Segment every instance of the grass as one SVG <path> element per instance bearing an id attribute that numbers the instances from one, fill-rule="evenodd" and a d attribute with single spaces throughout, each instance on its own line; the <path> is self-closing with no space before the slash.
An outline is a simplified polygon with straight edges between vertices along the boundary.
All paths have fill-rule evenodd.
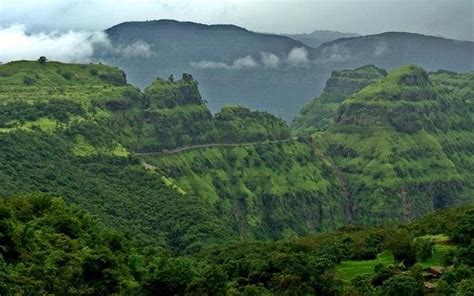
<path id="1" fill-rule="evenodd" d="M 372 260 L 349 260 L 343 261 L 337 266 L 337 270 L 340 274 L 342 279 L 346 282 L 350 282 L 356 275 L 363 274 L 373 274 L 375 265 L 381 264 L 388 265 L 393 263 L 393 257 L 391 253 L 387 252 L 382 253 L 378 254 L 377 258 Z"/>
<path id="2" fill-rule="evenodd" d="M 393 255 L 389 252 L 386 251 L 379 254 L 376 259 L 370 260 L 349 260 L 343 261 L 337 266 L 337 270 L 344 282 L 348 283 L 356 276 L 360 274 L 374 274 L 374 267 L 379 264 L 389 265 L 394 263 Z M 430 238 L 434 240 L 435 244 L 432 257 L 425 261 L 417 262 L 424 268 L 432 266 L 441 266 L 443 256 L 450 250 L 455 247 L 446 243 L 449 242 L 449 238 L 443 234 L 438 235 L 427 235 L 422 238 Z"/>

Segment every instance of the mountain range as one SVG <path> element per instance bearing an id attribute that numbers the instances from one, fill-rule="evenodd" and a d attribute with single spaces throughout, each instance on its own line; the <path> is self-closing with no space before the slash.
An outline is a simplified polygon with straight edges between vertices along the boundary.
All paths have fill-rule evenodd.
<path id="1" fill-rule="evenodd" d="M 132 84 L 143 88 L 157 77 L 166 78 L 171 74 L 178 75 L 183 72 L 192 73 L 200 82 L 201 91 L 207 100 L 211 111 L 215 113 L 223 106 L 229 104 L 238 104 L 254 109 L 268 111 L 290 122 L 305 104 L 321 92 L 324 87 L 324 83 L 332 71 L 358 67 L 369 64 L 388 69 L 411 63 L 419 65 L 431 71 L 443 69 L 461 72 L 474 70 L 472 54 L 474 47 L 474 42 L 459 41 L 411 33 L 391 32 L 374 35 L 342 38 L 325 43 L 316 48 L 291 38 L 279 35 L 257 33 L 232 25 L 207 25 L 169 20 L 141 22 L 129 22 L 116 25 L 105 31 L 111 42 L 111 46 L 101 46 L 95 49 L 95 59 L 123 68 Z"/>

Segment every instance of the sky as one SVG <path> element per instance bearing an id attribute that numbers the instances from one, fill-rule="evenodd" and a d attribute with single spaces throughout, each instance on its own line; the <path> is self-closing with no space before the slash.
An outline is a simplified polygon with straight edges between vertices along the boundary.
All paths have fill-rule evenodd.
<path id="1" fill-rule="evenodd" d="M 286 33 L 308 33 L 314 30 L 336 30 L 344 32 L 353 32 L 365 35 L 389 31 L 404 31 L 441 36 L 449 38 L 474 41 L 473 23 L 474 15 L 474 0 L 320 0 L 316 1 L 288 0 L 259 0 L 255 1 L 243 0 L 74 0 L 0 0 L 0 29 L 22 26 L 29 32 L 80 30 L 96 31 L 105 29 L 121 22 L 158 19 L 173 19 L 211 24 L 231 23 L 257 32 Z"/>

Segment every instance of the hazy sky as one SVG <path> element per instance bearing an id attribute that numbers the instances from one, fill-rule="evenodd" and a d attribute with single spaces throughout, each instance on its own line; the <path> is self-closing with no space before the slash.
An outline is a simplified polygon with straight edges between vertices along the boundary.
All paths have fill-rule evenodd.
<path id="1" fill-rule="evenodd" d="M 258 32 L 272 32 L 293 33 L 310 32 L 316 29 L 325 29 L 368 34 L 390 31 L 405 31 L 436 35 L 465 40 L 474 40 L 473 26 L 474 0 L 328 0 L 310 1 L 290 0 L 284 1 L 274 0 L 270 1 L 224 0 L 43 0 L 0 0 L 0 27 L 7 27 L 13 24 L 24 24 L 30 29 L 42 30 L 47 29 L 74 29 L 101 30 L 121 22 L 133 20 L 169 19 L 186 20 L 207 23 L 232 23 Z"/>

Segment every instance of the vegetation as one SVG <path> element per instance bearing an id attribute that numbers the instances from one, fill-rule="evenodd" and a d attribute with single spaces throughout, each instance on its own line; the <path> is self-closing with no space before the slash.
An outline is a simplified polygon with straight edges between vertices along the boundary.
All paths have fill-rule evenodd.
<path id="1" fill-rule="evenodd" d="M 339 107 L 336 122 L 326 133 L 314 135 L 315 141 L 323 153 L 328 154 L 347 180 L 349 189 L 347 198 L 353 206 L 351 211 L 353 220 L 359 223 L 371 224 L 378 220 L 410 221 L 433 209 L 442 208 L 453 204 L 472 201 L 473 189 L 471 182 L 473 168 L 471 159 L 472 151 L 472 132 L 474 125 L 469 99 L 440 91 L 440 87 L 433 83 L 426 72 L 416 66 L 406 66 L 389 73 L 385 79 L 369 85 L 345 100 Z M 458 79 L 465 79 L 460 74 Z M 453 80 L 458 78 L 455 74 Z"/>
<path id="2" fill-rule="evenodd" d="M 354 87 L 358 89 L 368 71 L 382 76 L 353 94 L 344 92 L 333 98 L 339 106 L 333 123 L 325 131 L 298 138 L 290 138 L 290 131 L 283 121 L 267 113 L 229 105 L 213 116 L 199 94 L 197 82 L 187 73 L 181 79 L 157 80 L 143 92 L 127 84 L 122 71 L 102 65 L 82 65 L 22 61 L 0 65 L 0 282 L 0 294 L 9 294 L 243 295 L 416 295 L 431 291 L 444 295 L 461 295 L 472 291 L 473 259 L 473 208 L 468 206 L 435 212 L 415 222 L 425 213 L 455 205 L 472 203 L 473 191 L 472 83 L 470 75 L 447 72 L 428 73 L 415 66 L 402 67 L 387 74 L 373 67 L 366 67 L 340 76 L 363 72 Z M 430 279 L 428 268 L 442 266 L 440 274 Z M 24 77 L 35 79 L 27 86 Z"/>
<path id="3" fill-rule="evenodd" d="M 407 231 L 413 236 L 417 229 L 428 229 L 425 220 L 406 226 L 393 226 L 368 229 L 349 227 L 322 235 L 295 238 L 272 242 L 243 241 L 214 245 L 187 256 L 180 256 L 166 250 L 152 247 L 140 247 L 118 232 L 105 228 L 92 216 L 73 206 L 68 206 L 62 199 L 49 197 L 39 194 L 0 199 L 0 292 L 5 295 L 16 294 L 62 294 L 85 295 L 111 294 L 128 295 L 241 295 L 266 295 L 279 294 L 302 295 L 308 294 L 327 295 L 421 295 L 425 286 L 435 286 L 434 292 L 443 295 L 459 295 L 472 290 L 473 265 L 462 255 L 470 249 L 463 243 L 455 245 L 452 260 L 457 263 L 444 269 L 440 279 L 430 279 L 419 265 L 410 268 L 397 264 L 387 255 L 386 242 L 392 238 L 392 231 Z M 356 276 L 339 277 L 347 263 L 346 259 L 359 258 L 366 252 L 360 246 L 374 248 L 375 252 L 381 252 L 379 264 L 365 274 L 361 268 Z M 456 221 L 452 237 L 458 237 L 466 227 L 471 229 L 474 215 L 473 206 L 443 213 L 442 226 L 446 227 Z"/>
<path id="4" fill-rule="evenodd" d="M 366 66 L 351 70 L 333 71 L 330 77 L 327 81 L 324 89 L 320 96 L 309 103 L 301 110 L 300 114 L 295 117 L 292 124 L 294 131 L 298 133 L 310 133 L 316 131 L 321 131 L 325 130 L 334 123 L 337 109 L 342 102 L 348 97 L 370 84 L 383 78 L 388 74 L 385 70 L 372 66 Z"/>

